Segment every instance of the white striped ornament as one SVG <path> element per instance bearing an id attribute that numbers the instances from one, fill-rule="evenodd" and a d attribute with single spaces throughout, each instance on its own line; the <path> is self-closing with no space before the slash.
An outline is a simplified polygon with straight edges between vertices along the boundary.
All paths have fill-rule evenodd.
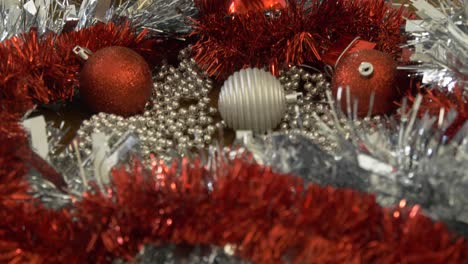
<path id="1" fill-rule="evenodd" d="M 219 111 L 227 126 L 236 130 L 251 130 L 257 133 L 263 133 L 276 127 L 280 122 L 286 111 L 286 98 L 284 90 L 279 80 L 270 73 L 256 68 L 247 68 L 239 71 L 230 76 L 225 82 L 220 93 L 218 105 Z"/>

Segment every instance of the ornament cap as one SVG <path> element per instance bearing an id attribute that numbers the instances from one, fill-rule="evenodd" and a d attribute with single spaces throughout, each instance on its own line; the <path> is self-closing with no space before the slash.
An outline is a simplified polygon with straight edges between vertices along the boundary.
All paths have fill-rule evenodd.
<path id="1" fill-rule="evenodd" d="M 76 46 L 73 48 L 73 52 L 82 59 L 86 61 L 87 59 L 88 61 L 89 56 L 93 54 L 92 51 L 86 48 L 84 48 L 80 46 Z"/>
<path id="2" fill-rule="evenodd" d="M 362 62 L 359 66 L 358 70 L 359 70 L 360 75 L 364 77 L 368 77 L 372 76 L 372 75 L 374 71 L 374 66 L 369 62 Z"/>
<path id="3" fill-rule="evenodd" d="M 296 103 L 299 99 L 303 98 L 303 94 L 299 92 L 293 92 L 295 93 L 290 93 L 285 96 L 286 98 L 286 103 L 291 104 L 292 104 Z"/>

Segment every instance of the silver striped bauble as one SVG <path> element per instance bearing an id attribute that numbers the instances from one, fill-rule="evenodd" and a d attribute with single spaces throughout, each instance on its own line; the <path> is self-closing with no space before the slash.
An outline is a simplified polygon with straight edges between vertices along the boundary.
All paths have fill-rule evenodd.
<path id="1" fill-rule="evenodd" d="M 250 68 L 241 70 L 235 73 L 226 80 L 221 90 L 219 98 L 219 111 L 226 124 L 230 127 L 236 130 L 251 130 L 258 133 L 262 133 L 275 128 L 280 122 L 286 110 L 286 99 L 284 90 L 279 80 L 270 73 L 256 68 Z"/>

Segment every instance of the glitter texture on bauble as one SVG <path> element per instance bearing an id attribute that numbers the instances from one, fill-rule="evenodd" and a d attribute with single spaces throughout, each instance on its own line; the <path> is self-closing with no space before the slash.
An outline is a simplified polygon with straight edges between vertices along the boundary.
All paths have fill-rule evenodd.
<path id="1" fill-rule="evenodd" d="M 335 95 L 342 98 L 341 108 L 346 112 L 348 99 L 346 94 L 349 86 L 350 100 L 350 108 L 353 109 L 354 102 L 357 100 L 358 104 L 357 115 L 363 117 L 369 114 L 375 115 L 380 114 L 389 114 L 394 110 L 396 105 L 394 102 L 400 98 L 401 94 L 396 85 L 397 65 L 390 55 L 376 50 L 362 50 L 351 54 L 343 58 L 339 61 L 334 75 L 332 79 L 332 90 Z"/>
<path id="2" fill-rule="evenodd" d="M 101 49 L 91 55 L 85 64 L 80 74 L 80 95 L 85 104 L 94 112 L 102 112 L 126 116 L 130 116 L 143 111 L 146 103 L 150 97 L 153 84 L 151 72 L 147 63 L 139 54 L 132 50 L 124 47 L 116 46 Z"/>

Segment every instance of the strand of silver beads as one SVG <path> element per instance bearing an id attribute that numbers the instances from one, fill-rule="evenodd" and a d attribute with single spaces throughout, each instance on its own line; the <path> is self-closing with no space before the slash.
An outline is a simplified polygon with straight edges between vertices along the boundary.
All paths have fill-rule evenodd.
<path id="1" fill-rule="evenodd" d="M 294 66 L 283 72 L 279 78 L 286 92 L 300 91 L 303 92 L 303 97 L 299 99 L 296 103 L 288 105 L 287 110 L 280 124 L 280 132 L 288 134 L 300 134 L 305 136 L 329 152 L 334 152 L 339 145 L 335 140 L 331 139 L 324 133 L 323 128 L 318 125 L 314 115 L 315 113 L 331 129 L 337 129 L 336 121 L 329 106 L 329 102 L 325 93 L 330 90 L 330 83 L 322 73 L 311 73 L 301 67 Z M 375 116 L 352 121 L 354 128 L 371 129 L 376 129 L 384 122 L 380 116 Z M 350 120 L 343 114 L 337 113 L 339 124 L 347 140 L 351 135 L 352 128 L 350 125 Z"/>
<path id="2" fill-rule="evenodd" d="M 80 148 L 89 154 L 92 148 L 91 134 L 101 132 L 118 138 L 128 131 L 132 132 L 140 139 L 141 156 L 148 157 L 151 152 L 162 158 L 176 154 L 182 155 L 192 148 L 201 148 L 211 143 L 213 134 L 223 127 L 222 122 L 215 123 L 214 118 L 217 114 L 217 109 L 210 106 L 210 100 L 208 96 L 213 87 L 213 83 L 197 66 L 195 62 L 190 56 L 190 48 L 181 51 L 179 55 L 180 64 L 177 68 L 164 64 L 154 76 L 154 86 L 151 100 L 143 114 L 125 118 L 111 114 L 100 113 L 94 116 L 89 120 L 84 121 L 78 132 Z"/>

